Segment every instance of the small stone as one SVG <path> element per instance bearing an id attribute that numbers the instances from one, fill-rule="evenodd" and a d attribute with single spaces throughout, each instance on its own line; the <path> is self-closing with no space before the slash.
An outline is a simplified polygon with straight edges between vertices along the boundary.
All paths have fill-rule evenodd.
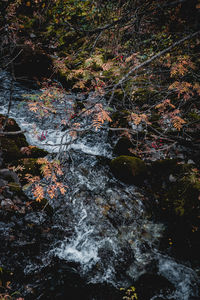
<path id="1" fill-rule="evenodd" d="M 188 164 L 195 164 L 195 162 L 193 160 L 189 159 L 187 163 Z"/>
<path id="2" fill-rule="evenodd" d="M 4 187 L 8 182 L 2 179 L 0 179 L 0 187 Z"/>
<path id="3" fill-rule="evenodd" d="M 9 208 L 14 205 L 14 204 L 11 199 L 7 198 L 3 200 L 2 199 L 1 204 L 2 208 Z"/>
<path id="4" fill-rule="evenodd" d="M 175 177 L 171 174 L 169 176 L 169 181 L 172 182 L 176 182 L 177 181 Z"/>
<path id="5" fill-rule="evenodd" d="M 12 198 L 13 196 L 13 192 L 8 189 L 7 188 L 4 194 L 5 198 L 6 197 Z"/>

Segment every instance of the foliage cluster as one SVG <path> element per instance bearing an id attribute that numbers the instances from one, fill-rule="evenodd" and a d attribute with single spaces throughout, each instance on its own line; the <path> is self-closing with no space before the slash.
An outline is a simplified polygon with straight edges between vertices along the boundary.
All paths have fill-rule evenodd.
<path id="1" fill-rule="evenodd" d="M 44 78 L 43 88 L 40 95 L 30 97 L 29 108 L 41 118 L 49 114 L 56 114 L 56 101 L 61 101 L 64 96 L 65 90 L 87 94 L 91 92 L 98 96 L 103 96 L 107 103 L 96 103 L 90 108 L 87 103 L 77 112 L 75 122 L 70 122 L 74 112 L 70 111 L 66 119 L 61 121 L 71 126 L 70 133 L 75 136 L 80 129 L 79 117 L 87 116 L 92 113 L 94 118 L 91 125 L 98 130 L 106 120 L 113 127 L 118 127 L 118 132 L 128 137 L 132 142 L 137 144 L 137 148 L 131 150 L 137 155 L 143 158 L 148 158 L 151 152 L 159 151 L 163 157 L 167 157 L 169 150 L 180 141 L 189 140 L 192 148 L 195 144 L 199 148 L 197 134 L 199 127 L 199 97 L 200 93 L 199 76 L 199 60 L 198 49 L 200 41 L 199 28 L 200 4 L 198 0 L 169 1 L 163 0 L 143 1 L 133 0 L 124 1 L 76 0 L 6 0 L 1 2 L 1 14 L 0 18 L 1 30 L 0 37 L 2 41 L 1 50 L 1 60 L 5 69 L 15 67 L 15 57 L 20 53 L 15 51 L 22 45 L 30 47 L 33 51 L 37 49 L 49 56 L 52 60 L 54 72 L 48 82 L 56 79 L 61 81 L 63 87 L 47 84 L 47 78 Z M 113 121 L 109 111 L 126 110 L 126 127 L 120 129 Z M 140 139 L 135 140 L 135 134 L 139 128 L 144 133 Z"/>

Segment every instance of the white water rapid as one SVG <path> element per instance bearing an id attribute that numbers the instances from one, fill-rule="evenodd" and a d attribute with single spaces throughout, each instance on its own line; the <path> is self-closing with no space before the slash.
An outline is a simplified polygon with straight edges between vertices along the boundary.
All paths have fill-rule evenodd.
<path id="1" fill-rule="evenodd" d="M 66 173 L 64 179 L 69 188 L 66 195 L 50 202 L 56 213 L 54 218 L 56 227 L 62 227 L 66 232 L 65 237 L 54 245 L 50 245 L 50 256 L 55 256 L 63 260 L 73 263 L 78 272 L 91 283 L 107 282 L 117 287 L 127 287 L 150 269 L 156 264 L 157 273 L 166 279 L 175 286 L 175 291 L 153 296 L 150 300 L 162 299 L 190 300 L 190 296 L 196 296 L 198 292 L 197 287 L 197 276 L 194 270 L 175 261 L 171 258 L 158 251 L 159 240 L 164 228 L 162 224 L 156 224 L 148 218 L 144 205 L 144 196 L 140 190 L 133 186 L 129 186 L 120 182 L 113 177 L 106 161 L 113 157 L 111 144 L 108 135 L 108 131 L 104 129 L 97 132 L 93 130 L 79 135 L 78 139 L 72 140 L 68 147 L 63 149 L 62 162 L 70 157 L 71 162 L 66 164 Z M 64 131 L 62 131 L 61 120 L 66 119 L 67 108 L 72 108 L 78 96 L 74 95 L 66 95 L 61 103 L 54 102 L 58 113 L 37 119 L 34 112 L 28 111 L 27 100 L 23 100 L 23 94 L 32 94 L 36 93 L 15 83 L 11 108 L 10 117 L 14 118 L 22 129 L 26 131 L 25 135 L 29 144 L 45 149 L 51 153 L 59 153 L 61 140 L 64 144 L 72 138 L 67 134 L 63 140 Z M 6 114 L 9 98 L 10 77 L 3 71 L 0 75 L 0 100 L 1 114 Z M 98 100 L 91 95 L 87 100 L 92 103 Z M 87 122 L 83 120 L 82 127 L 88 127 Z M 31 270 L 31 266 L 27 266 L 27 270 Z M 40 139 L 44 133 L 45 139 Z M 67 155 L 70 150 L 70 156 Z"/>

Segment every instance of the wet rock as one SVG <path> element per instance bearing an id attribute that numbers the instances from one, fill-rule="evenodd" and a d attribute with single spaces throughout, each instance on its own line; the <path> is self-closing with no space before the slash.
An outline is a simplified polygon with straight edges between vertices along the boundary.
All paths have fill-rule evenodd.
<path id="1" fill-rule="evenodd" d="M 8 198 L 9 196 L 9 198 L 13 198 L 13 192 L 9 190 L 9 189 L 7 185 L 3 191 L 3 196 Z"/>
<path id="2" fill-rule="evenodd" d="M 24 45 L 20 47 L 18 46 L 15 51 L 18 53 L 21 51 L 20 55 L 18 55 L 14 62 L 14 68 L 15 76 L 24 81 L 28 79 L 35 79 L 33 78 L 40 80 L 43 78 L 48 78 L 52 73 L 52 58 L 45 54 L 40 50 L 36 49 L 36 50 L 32 49 L 29 45 Z"/>
<path id="3" fill-rule="evenodd" d="M 152 274 L 143 274 L 145 275 L 141 275 L 139 279 L 136 281 L 135 285 L 137 294 L 139 299 L 148 300 L 152 298 L 154 296 L 162 293 L 163 294 L 166 296 L 171 294 L 175 289 L 175 288 L 172 283 L 167 280 L 167 279 L 160 275 Z"/>
<path id="4" fill-rule="evenodd" d="M 198 265 L 198 258 L 200 250 L 200 222 L 199 218 L 200 212 L 200 206 L 199 199 L 200 191 L 199 172 L 197 168 L 192 164 L 177 163 L 177 160 L 162 160 L 164 161 L 159 161 L 152 164 L 150 181 L 151 187 L 149 193 L 154 193 L 157 201 L 152 204 L 152 211 L 157 220 L 165 223 L 165 231 L 160 243 L 160 249 L 163 251 L 167 251 L 169 255 L 172 255 L 176 258 L 188 261 L 189 260 L 194 266 Z"/>
<path id="5" fill-rule="evenodd" d="M 16 139 L 6 137 L 2 137 L 2 142 L 3 158 L 5 162 L 9 163 L 15 160 L 19 159 L 23 157 L 23 155 L 20 150 L 21 148 L 27 146 L 27 142 L 22 138 L 20 138 L 16 136 Z"/>
<path id="6" fill-rule="evenodd" d="M 24 178 L 25 174 L 30 174 L 34 176 L 39 176 L 41 175 L 40 166 L 42 166 L 37 163 L 37 158 L 23 158 L 14 163 L 15 166 L 19 165 L 22 166 L 22 170 L 19 170 L 18 172 L 20 175 L 22 184 L 27 183 L 27 182 Z"/>
<path id="7" fill-rule="evenodd" d="M 26 222 L 35 224 L 36 225 L 41 225 L 45 222 L 46 218 L 46 213 L 44 212 L 29 212 L 31 213 L 27 213 L 25 217 Z"/>
<path id="8" fill-rule="evenodd" d="M 0 178 L 0 187 L 4 187 L 8 182 Z"/>
<path id="9" fill-rule="evenodd" d="M 111 117 L 112 121 L 111 126 L 123 128 L 130 128 L 129 123 L 127 119 L 127 118 L 129 115 L 130 114 L 129 111 L 125 110 L 120 110 L 122 111 L 117 111 L 111 114 Z"/>
<path id="10" fill-rule="evenodd" d="M 14 172 L 8 169 L 0 169 L 0 176 L 4 178 L 5 180 L 9 181 L 13 181 L 18 184 L 20 184 L 20 182 L 17 174 Z"/>
<path id="11" fill-rule="evenodd" d="M 140 159 L 135 157 L 125 156 L 119 156 L 111 161 L 110 166 L 113 173 L 117 178 L 126 183 L 141 184 L 143 183 L 145 178 L 146 178 L 147 173 L 147 169 L 145 163 Z"/>
<path id="12" fill-rule="evenodd" d="M 20 150 L 22 147 L 26 147 L 29 145 L 28 144 L 24 135 L 25 134 L 16 134 L 18 135 L 13 135 L 1 136 L 2 157 L 5 162 L 9 163 L 13 161 L 23 157 L 23 155 Z M 5 131 L 10 132 L 20 131 L 21 130 L 14 119 L 9 118 L 5 127 Z M 4 115 L 0 115 L 0 124 L 3 125 L 6 119 Z"/>
<path id="13" fill-rule="evenodd" d="M 0 222 L 0 235 L 1 235 L 5 236 L 9 234 L 12 229 L 13 227 L 14 229 L 15 223 L 11 222 L 7 224 L 3 222 Z"/>
<path id="14" fill-rule="evenodd" d="M 0 195 L 0 201 L 4 199 L 4 196 L 2 195 Z"/>
<path id="15" fill-rule="evenodd" d="M 33 147 L 30 149 L 30 153 L 31 152 L 29 156 L 32 158 L 37 158 L 44 157 L 49 153 L 45 150 L 41 149 L 37 147 Z"/>
<path id="16" fill-rule="evenodd" d="M 16 195 L 20 194 L 19 195 L 22 193 L 21 186 L 22 185 L 15 183 L 17 182 L 10 182 L 9 181 L 8 186 L 11 192 L 16 194 Z"/>
<path id="17" fill-rule="evenodd" d="M 14 206 L 14 204 L 12 200 L 8 198 L 5 198 L 5 199 L 1 201 L 1 207 L 4 209 L 9 209 Z"/>
<path id="18" fill-rule="evenodd" d="M 119 139 L 115 146 L 113 150 L 114 153 L 119 156 L 122 155 L 134 156 L 129 149 L 133 148 L 134 146 L 132 142 L 126 137 L 123 137 Z"/>

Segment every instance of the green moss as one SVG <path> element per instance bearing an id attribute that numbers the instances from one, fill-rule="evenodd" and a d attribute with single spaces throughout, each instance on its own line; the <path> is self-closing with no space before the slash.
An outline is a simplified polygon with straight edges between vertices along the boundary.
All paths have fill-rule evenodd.
<path id="1" fill-rule="evenodd" d="M 164 159 L 162 160 L 158 160 L 152 163 L 151 166 L 151 176 L 156 178 L 156 180 L 162 177 L 162 178 L 168 176 L 169 174 L 174 172 L 177 167 L 177 160 L 173 159 Z"/>
<path id="2" fill-rule="evenodd" d="M 123 111 L 118 111 L 111 114 L 111 117 L 112 121 L 111 126 L 112 126 L 120 128 L 127 128 L 131 127 L 129 126 L 127 118 L 129 115 L 130 114 L 129 111 L 125 110 L 121 110 Z"/>
<path id="3" fill-rule="evenodd" d="M 146 87 L 147 88 L 138 88 L 135 92 L 133 96 L 133 101 L 139 105 L 144 104 L 151 104 L 159 99 L 160 96 L 158 92 L 156 91 L 151 90 Z M 142 79 L 140 83 L 143 83 L 144 79 L 143 80 Z"/>
<path id="4" fill-rule="evenodd" d="M 21 191 L 21 186 L 15 182 L 9 182 L 9 184 L 8 185 L 11 191 L 19 193 L 17 192 Z"/>
<path id="5" fill-rule="evenodd" d="M 18 170 L 17 173 L 20 179 L 21 184 L 24 185 L 28 183 L 28 181 L 24 178 L 26 174 L 30 174 L 33 176 L 41 176 L 41 174 L 40 167 L 42 166 L 37 163 L 37 158 L 23 158 L 21 159 L 14 162 L 13 161 L 13 165 L 16 167 L 19 166 L 22 168 Z"/>
<path id="6" fill-rule="evenodd" d="M 14 131 L 18 131 L 22 130 L 20 128 L 14 119 L 8 118 L 5 129 L 5 131 L 10 132 Z M 6 117 L 5 116 L 0 114 L 0 124 L 3 125 L 6 119 Z"/>
<path id="7" fill-rule="evenodd" d="M 200 192 L 200 184 L 198 170 L 189 164 L 179 164 L 174 160 L 161 160 L 163 161 L 158 161 L 152 164 L 151 171 L 151 178 L 150 178 L 154 192 L 157 196 L 157 199 L 159 199 L 160 207 L 165 213 L 168 219 L 168 215 L 176 217 L 178 216 L 193 220 L 193 222 L 196 222 L 200 213 L 200 204 L 198 199 Z M 171 182 L 168 177 L 172 174 L 176 181 Z"/>
<path id="8" fill-rule="evenodd" d="M 191 112 L 187 114 L 187 118 L 191 121 L 200 121 L 200 115 L 194 112 Z"/>
<path id="9" fill-rule="evenodd" d="M 167 206 L 172 212 L 173 213 L 178 216 L 183 216 L 193 220 L 197 218 L 199 216 L 200 210 L 200 206 L 198 198 L 200 193 L 200 185 L 197 183 L 191 183 L 188 177 L 184 178 L 183 177 L 180 181 L 175 184 L 172 184 L 168 191 L 166 195 L 168 200 Z M 163 204 L 165 204 L 165 199 L 162 200 Z"/>
<path id="10" fill-rule="evenodd" d="M 134 147 L 134 146 L 130 140 L 127 137 L 123 137 L 119 139 L 114 148 L 114 150 L 113 150 L 116 155 L 121 155 L 136 156 L 132 154 L 129 149 Z"/>
<path id="11" fill-rule="evenodd" d="M 20 151 L 21 148 L 24 147 L 28 146 L 28 144 L 24 135 L 25 134 L 20 134 L 16 135 L 12 135 L 2 136 L 1 139 L 1 146 L 3 154 L 3 159 L 4 157 L 5 162 L 11 162 L 18 159 L 23 157 L 23 155 Z M 14 119 L 9 118 L 7 122 L 7 124 L 5 128 L 5 131 L 10 132 L 20 131 L 21 130 L 20 128 Z M 5 116 L 0 115 L 0 124 L 4 124 L 5 120 Z"/>
<path id="12" fill-rule="evenodd" d="M 41 174 L 40 171 L 40 166 L 37 162 L 37 158 L 23 158 L 18 161 L 18 164 L 22 166 L 24 168 L 21 172 L 21 173 L 23 176 L 28 173 L 29 174 L 33 175 L 34 176 L 39 176 Z"/>
<path id="13" fill-rule="evenodd" d="M 9 163 L 15 160 L 22 158 L 23 155 L 22 154 L 20 151 L 20 149 L 15 140 L 7 138 L 8 137 L 2 137 L 1 144 L 3 155 L 3 159 L 4 157 L 5 162 Z"/>
<path id="14" fill-rule="evenodd" d="M 47 151 L 36 147 L 33 147 L 31 150 L 31 152 L 30 157 L 32 158 L 36 158 L 45 157 L 48 153 Z"/>
<path id="15" fill-rule="evenodd" d="M 139 158 L 122 155 L 112 160 L 110 164 L 111 169 L 113 173 L 117 178 L 126 183 L 128 183 L 141 184 L 144 180 L 147 174 L 147 169 L 145 163 L 140 159 Z"/>

